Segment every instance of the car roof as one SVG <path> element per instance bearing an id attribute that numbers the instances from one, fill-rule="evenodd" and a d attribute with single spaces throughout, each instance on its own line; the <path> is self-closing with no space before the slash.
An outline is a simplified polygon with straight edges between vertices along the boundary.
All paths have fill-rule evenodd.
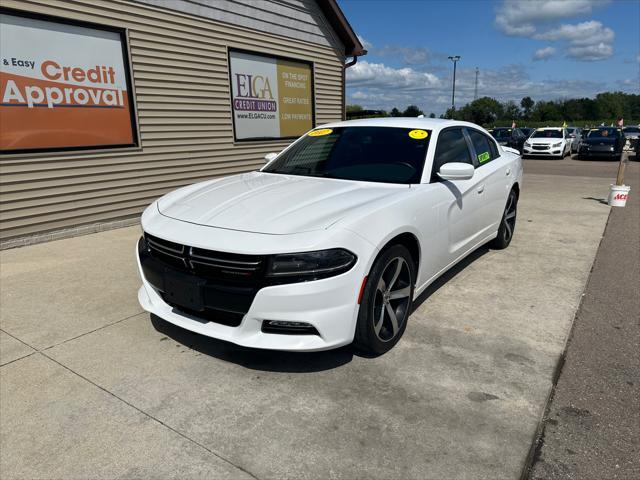
<path id="1" fill-rule="evenodd" d="M 445 128 L 455 126 L 470 127 L 485 131 L 484 127 L 468 122 L 454 120 L 411 117 L 385 117 L 383 118 L 374 118 L 351 120 L 331 123 L 317 126 L 320 128 L 326 128 L 349 127 L 363 126 L 398 128 L 424 129 L 433 131 L 434 133 Z"/>

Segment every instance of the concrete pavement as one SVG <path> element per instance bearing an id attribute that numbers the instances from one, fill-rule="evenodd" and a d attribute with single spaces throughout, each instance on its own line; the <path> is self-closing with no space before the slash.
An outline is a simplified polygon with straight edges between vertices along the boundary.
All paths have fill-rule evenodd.
<path id="1" fill-rule="evenodd" d="M 480 250 L 420 297 L 402 340 L 390 353 L 375 359 L 356 357 L 350 348 L 307 355 L 254 351 L 188 333 L 142 313 L 135 299 L 138 281 L 132 256 L 139 229 L 129 228 L 0 252 L 1 349 L 0 386 L 0 475 L 4 478 L 112 478 L 117 477 L 254 478 L 519 478 L 541 417 L 557 365 L 607 220 L 609 207 L 591 199 L 607 196 L 607 177 L 565 176 L 526 174 L 513 245 L 503 252 Z"/>

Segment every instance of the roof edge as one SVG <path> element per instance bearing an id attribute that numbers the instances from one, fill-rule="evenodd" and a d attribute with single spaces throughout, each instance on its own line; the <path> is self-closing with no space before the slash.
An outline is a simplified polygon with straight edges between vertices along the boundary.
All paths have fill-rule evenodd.
<path id="1" fill-rule="evenodd" d="M 345 46 L 345 50 L 344 54 L 347 56 L 365 56 L 367 52 L 339 6 L 336 0 L 316 0 L 318 5 L 327 19 L 329 23 Z"/>

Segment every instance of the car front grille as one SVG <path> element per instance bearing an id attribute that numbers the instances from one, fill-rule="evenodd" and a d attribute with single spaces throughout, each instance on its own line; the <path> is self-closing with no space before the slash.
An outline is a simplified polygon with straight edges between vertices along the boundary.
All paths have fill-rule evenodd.
<path id="1" fill-rule="evenodd" d="M 531 147 L 535 150 L 547 150 L 549 149 L 549 145 L 534 145 Z"/>
<path id="2" fill-rule="evenodd" d="M 145 237 L 151 256 L 181 272 L 212 280 L 222 280 L 226 283 L 254 284 L 262 280 L 266 261 L 265 257 L 261 256 L 236 254 L 208 250 L 167 241 L 145 233 Z"/>

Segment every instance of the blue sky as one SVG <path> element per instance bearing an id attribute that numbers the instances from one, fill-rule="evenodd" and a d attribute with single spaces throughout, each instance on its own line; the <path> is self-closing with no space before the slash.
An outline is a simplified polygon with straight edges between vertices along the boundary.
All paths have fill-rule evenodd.
<path id="1" fill-rule="evenodd" d="M 456 81 L 456 107 L 473 99 L 476 66 L 480 69 L 478 95 L 519 102 L 527 94 L 535 100 L 592 96 L 603 91 L 617 90 L 640 94 L 640 0 L 339 0 L 340 7 L 370 52 L 347 71 L 347 103 L 374 109 L 404 108 L 410 104 L 417 104 L 426 112 L 442 113 L 450 106 L 452 65 L 448 55 L 460 55 Z"/>

